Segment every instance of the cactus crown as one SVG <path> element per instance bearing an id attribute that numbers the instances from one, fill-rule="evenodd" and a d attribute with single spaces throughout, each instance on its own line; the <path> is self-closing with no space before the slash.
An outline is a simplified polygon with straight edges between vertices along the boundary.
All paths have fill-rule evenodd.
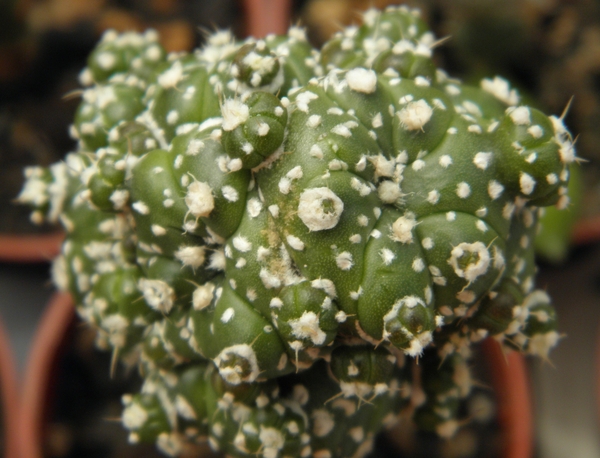
<path id="1" fill-rule="evenodd" d="M 317 51 L 309 45 L 302 30 L 293 26 L 287 35 L 236 42 L 228 32 L 215 33 L 204 47 L 191 54 L 166 55 L 154 33 L 118 35 L 108 31 L 91 55 L 80 81 L 86 86 L 71 130 L 79 149 L 49 169 L 31 168 L 20 200 L 34 207 L 33 220 L 60 220 L 68 235 L 53 269 L 55 284 L 74 295 L 80 316 L 99 329 L 98 344 L 146 375 L 141 393 L 125 396 L 123 421 L 132 442 L 152 441 L 172 456 L 207 439 L 213 448 L 239 457 L 363 456 L 381 426 L 394 424 L 400 412 L 411 408 L 418 426 L 449 436 L 457 429 L 458 400 L 468 394 L 471 380 L 465 375 L 471 344 L 491 335 L 503 345 L 545 357 L 558 340 L 554 311 L 546 294 L 535 289 L 532 243 L 541 206 L 567 206 L 568 164 L 575 159 L 573 142 L 561 119 L 520 104 L 519 94 L 502 78 L 483 79 L 479 87 L 466 86 L 435 68 L 430 56 L 436 40 L 413 9 L 396 7 L 364 13 L 364 25 L 343 30 Z M 419 357 L 423 368 L 420 379 L 413 379 L 412 364 Z M 418 404 L 411 391 L 427 394 Z"/>

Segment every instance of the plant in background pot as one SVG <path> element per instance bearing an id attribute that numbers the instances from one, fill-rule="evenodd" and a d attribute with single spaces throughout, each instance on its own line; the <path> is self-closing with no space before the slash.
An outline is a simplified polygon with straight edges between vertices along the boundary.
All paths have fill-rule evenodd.
<path id="1" fill-rule="evenodd" d="M 468 366 L 472 345 L 492 335 L 502 346 L 545 357 L 560 338 L 549 296 L 534 287 L 533 243 L 540 206 L 567 206 L 568 165 L 576 159 L 571 138 L 561 119 L 520 104 L 519 94 L 502 78 L 482 79 L 480 87 L 466 86 L 437 69 L 430 58 L 437 41 L 413 9 L 396 7 L 365 12 L 363 26 L 344 29 L 317 51 L 308 44 L 303 30 L 292 26 L 287 35 L 236 42 L 228 32 L 218 32 L 192 54 L 166 54 L 153 34 L 106 34 L 91 55 L 82 76 L 82 101 L 71 129 L 79 141 L 79 150 L 49 169 L 33 168 L 19 200 L 33 206 L 38 219 L 60 219 L 68 235 L 53 270 L 55 284 L 72 295 L 81 318 L 98 328 L 98 345 L 112 352 L 113 362 L 138 367 L 145 380 L 141 392 L 124 396 L 122 420 L 132 442 L 153 441 L 167 454 L 190 453 L 204 443 L 231 456 L 296 457 L 365 456 L 380 429 L 394 425 L 401 414 L 412 417 L 419 427 L 449 437 L 459 428 L 458 405 L 473 386 Z"/>

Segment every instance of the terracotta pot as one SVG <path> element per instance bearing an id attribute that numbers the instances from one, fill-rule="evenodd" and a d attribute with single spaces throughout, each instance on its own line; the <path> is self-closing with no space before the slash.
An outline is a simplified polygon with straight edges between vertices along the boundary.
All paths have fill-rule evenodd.
<path id="1" fill-rule="evenodd" d="M 0 391 L 2 418 L 2 432 L 4 443 L 4 456 L 7 458 L 19 458 L 18 452 L 17 431 L 16 425 L 19 414 L 19 407 L 17 389 L 17 371 L 14 360 L 11 346 L 6 332 L 3 325 L 0 322 Z"/>
<path id="2" fill-rule="evenodd" d="M 291 0 L 244 0 L 244 4 L 246 20 L 246 34 L 250 36 L 259 37 L 263 37 L 270 33 L 281 34 L 285 34 L 290 24 L 290 19 Z"/>
<path id="3" fill-rule="evenodd" d="M 581 245 L 588 244 L 600 241 L 600 216 L 594 216 L 596 217 L 583 218 L 576 222 L 572 234 L 572 243 L 576 245 Z"/>
<path id="4" fill-rule="evenodd" d="M 73 302 L 69 294 L 55 292 L 42 317 L 32 345 L 24 376 L 24 384 L 22 388 L 20 410 L 16 430 L 21 458 L 40 458 L 44 455 L 42 449 L 44 430 L 44 425 L 55 364 L 67 338 L 69 330 L 75 321 L 75 315 Z"/>
<path id="5" fill-rule="evenodd" d="M 596 402 L 597 414 L 599 422 L 600 420 L 600 333 L 599 331 L 596 346 L 596 359 L 595 376 Z"/>
<path id="6" fill-rule="evenodd" d="M 28 235 L 10 234 L 0 235 L 0 261 L 5 262 L 45 262 L 51 260 L 59 254 L 64 235 L 61 231 L 48 234 L 32 234 Z"/>
<path id="7" fill-rule="evenodd" d="M 482 343 L 482 350 L 484 358 L 488 361 L 488 367 L 491 373 L 493 387 L 497 398 L 497 405 L 499 420 L 503 433 L 503 458 L 531 458 L 533 450 L 533 422 L 532 401 L 529 376 L 524 356 L 516 351 L 505 353 L 497 342 L 490 338 Z"/>

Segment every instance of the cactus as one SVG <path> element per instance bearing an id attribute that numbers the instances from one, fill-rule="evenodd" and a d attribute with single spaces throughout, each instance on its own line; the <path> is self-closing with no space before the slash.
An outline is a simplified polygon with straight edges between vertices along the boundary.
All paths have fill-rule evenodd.
<path id="1" fill-rule="evenodd" d="M 33 207 L 33 220 L 61 220 L 68 236 L 52 271 L 56 285 L 74 295 L 80 316 L 98 328 L 98 343 L 125 364 L 138 366 L 146 381 L 140 393 L 124 396 L 123 422 L 132 442 L 153 441 L 166 453 L 174 456 L 206 441 L 215 449 L 238 457 L 364 456 L 381 427 L 395 424 L 401 413 L 412 412 L 418 426 L 449 437 L 459 428 L 458 402 L 470 392 L 468 365 L 471 344 L 491 335 L 503 346 L 546 358 L 560 337 L 549 297 L 534 287 L 533 245 L 540 208 L 551 204 L 565 209 L 569 164 L 576 159 L 571 137 L 560 119 L 521 104 L 518 93 L 503 78 L 483 79 L 479 87 L 467 86 L 436 69 L 431 57 L 436 41 L 415 10 L 397 7 L 364 13 L 364 25 L 339 32 L 318 52 L 307 43 L 303 30 L 293 26 L 287 35 L 237 41 L 227 32 L 217 32 L 194 54 L 166 55 L 153 35 L 106 35 L 92 55 L 80 81 L 87 85 L 72 130 L 79 148 L 50 169 L 32 168 L 19 200 Z"/>

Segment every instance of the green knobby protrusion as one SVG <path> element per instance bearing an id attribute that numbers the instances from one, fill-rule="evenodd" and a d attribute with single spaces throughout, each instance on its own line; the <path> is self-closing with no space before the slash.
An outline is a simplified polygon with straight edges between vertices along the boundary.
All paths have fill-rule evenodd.
<path id="1" fill-rule="evenodd" d="M 190 267 L 182 267 L 180 260 L 162 256 L 153 256 L 146 258 L 145 252 L 142 257 L 138 256 L 138 262 L 144 275 L 138 282 L 138 288 L 142 293 L 145 301 L 152 309 L 164 314 L 169 314 L 174 308 L 179 309 L 190 310 L 192 296 L 198 281 L 203 282 L 214 276 L 212 272 L 201 269 L 195 271 Z"/>
<path id="2" fill-rule="evenodd" d="M 279 76 L 282 80 L 284 75 L 280 74 L 281 66 L 277 57 L 269 48 L 263 40 L 253 43 L 249 43 L 241 47 L 236 53 L 233 60 L 231 73 L 236 78 L 250 87 L 255 88 L 269 85 Z"/>
<path id="3" fill-rule="evenodd" d="M 375 390 L 375 395 L 387 392 L 390 383 L 392 379 L 397 361 L 397 357 L 392 354 L 385 348 L 373 348 L 369 346 L 349 346 L 345 347 L 339 347 L 334 350 L 331 356 L 331 367 L 332 373 L 342 384 L 342 389 L 347 396 L 351 394 L 362 395 L 361 390 L 361 385 L 367 385 L 368 389 Z M 344 385 L 354 385 L 351 389 L 344 388 Z M 377 390 L 381 390 L 378 394 Z"/>
<path id="4" fill-rule="evenodd" d="M 167 348 L 168 346 L 163 337 L 164 320 L 156 321 L 150 326 L 146 327 L 143 339 L 140 346 L 141 348 L 140 362 L 145 371 L 150 372 L 159 369 L 171 369 L 182 362 L 180 358 L 178 358 L 169 351 L 173 348 Z"/>
<path id="5" fill-rule="evenodd" d="M 57 178 L 57 174 L 65 176 L 64 164 L 56 164 L 50 168 L 34 166 L 27 167 L 24 172 L 25 180 L 23 188 L 17 198 L 17 202 L 28 205 L 32 210 L 30 218 L 33 223 L 37 224 L 41 224 L 46 220 L 56 223 L 58 219 L 61 209 L 51 210 L 52 202 L 50 186 Z"/>
<path id="6" fill-rule="evenodd" d="M 280 98 L 286 94 L 293 88 L 304 86 L 313 77 L 320 74 L 321 70 L 318 64 L 318 53 L 308 42 L 305 30 L 299 27 L 292 26 L 286 35 L 269 35 L 264 39 L 267 45 L 277 57 L 283 71 L 283 80 L 278 88 L 276 84 L 272 84 L 270 92 L 279 96 Z M 274 82 L 278 84 L 277 77 Z"/>
<path id="7" fill-rule="evenodd" d="M 226 99 L 221 108 L 223 119 L 223 129 L 222 140 L 224 148 L 231 158 L 240 158 L 244 168 L 252 168 L 257 166 L 266 159 L 280 147 L 283 141 L 287 122 L 287 111 L 276 96 L 266 92 L 253 92 L 239 99 Z"/>
<path id="8" fill-rule="evenodd" d="M 324 44 L 321 54 L 321 63 L 327 71 L 339 68 L 349 68 L 361 66 L 371 67 L 382 73 L 390 68 L 399 76 L 410 78 L 421 76 L 428 78 L 435 78 L 435 67 L 431 61 L 431 47 L 434 43 L 434 38 L 427 26 L 420 18 L 419 10 L 402 7 L 391 7 L 382 12 L 370 10 L 363 14 L 364 24 L 360 27 L 350 27 L 336 34 L 331 40 Z"/>
<path id="9" fill-rule="evenodd" d="M 194 123 L 200 123 L 210 118 L 219 116 L 219 75 L 211 74 L 205 67 L 194 61 L 188 63 L 184 60 L 176 60 L 171 63 L 171 66 L 158 75 L 157 82 L 150 90 L 150 98 L 147 105 L 149 110 L 146 114 L 147 122 L 154 128 L 156 133 L 167 145 L 177 133 L 178 126 Z M 211 79 L 212 75 L 216 80 Z"/>
<path id="10" fill-rule="evenodd" d="M 109 144 L 108 132 L 121 122 L 133 120 L 144 108 L 142 97 L 145 91 L 138 85 L 133 85 L 122 83 L 113 83 L 94 86 L 84 90 L 81 103 L 76 112 L 73 127 L 73 133 L 80 142 L 82 150 L 92 152 Z"/>
<path id="11" fill-rule="evenodd" d="M 430 351 L 430 357 L 421 365 L 422 375 L 422 388 L 428 397 L 425 404 L 419 407 L 415 414 L 415 421 L 419 427 L 425 430 L 437 432 L 441 437 L 452 437 L 459 427 L 459 423 L 457 419 L 460 400 L 468 395 L 471 389 L 472 383 L 467 365 L 463 357 L 457 353 L 446 357 L 442 360 L 437 357 Z"/>
<path id="12" fill-rule="evenodd" d="M 124 407 L 122 418 L 123 425 L 130 431 L 129 438 L 129 442 L 133 443 L 144 442 L 154 442 L 160 434 L 171 432 L 171 425 L 166 412 L 161 404 L 159 395 L 152 393 L 140 393 L 142 394 L 128 395 L 123 396 L 122 400 Z"/>
<path id="13" fill-rule="evenodd" d="M 156 68 L 165 61 L 166 53 L 158 41 L 158 34 L 151 29 L 143 34 L 132 32 L 120 34 L 113 30 L 108 30 L 103 35 L 100 41 L 88 58 L 87 67 L 82 73 L 81 80 L 84 85 L 90 85 L 94 83 L 103 83 L 116 75 L 127 75 L 135 76 L 143 80 L 152 79 Z"/>
<path id="14" fill-rule="evenodd" d="M 423 250 L 417 243 L 402 243 L 394 234 L 394 228 L 403 227 L 408 230 L 405 237 L 412 237 L 412 226 L 414 222 L 409 215 L 403 215 L 393 210 L 382 215 L 372 233 L 372 240 L 368 243 L 364 257 L 366 264 L 363 280 L 358 298 L 358 320 L 362 329 L 377 340 L 385 339 L 414 356 L 420 354 L 422 350 L 432 339 L 432 333 L 436 326 L 434 317 L 432 281 L 426 267 Z"/>
<path id="15" fill-rule="evenodd" d="M 101 273 L 94 282 L 90 292 L 86 298 L 87 306 L 95 315 L 93 319 L 109 340 L 112 347 L 121 350 L 139 342 L 140 335 L 149 323 L 157 319 L 157 315 L 144 302 L 139 300 L 138 282 L 141 275 L 140 269 L 135 265 L 118 266 L 114 271 Z M 134 338 L 130 336 L 133 332 Z"/>
<path id="16" fill-rule="evenodd" d="M 540 356 L 543 358 L 547 358 L 550 350 L 556 345 L 561 336 L 558 332 L 558 323 L 556 319 L 556 313 L 546 297 L 543 302 L 529 307 L 529 318 L 524 333 L 529 339 L 526 347 L 526 351 L 531 354 Z"/>
<path id="17" fill-rule="evenodd" d="M 324 356 L 326 348 L 332 344 L 338 332 L 339 323 L 345 321 L 345 314 L 339 311 L 335 302 L 323 290 L 316 288 L 307 280 L 294 285 L 286 286 L 282 289 L 278 297 L 273 298 L 270 303 L 274 323 L 278 332 L 289 347 L 288 353 L 292 353 L 291 358 L 298 368 L 306 364 L 306 358 L 310 366 L 314 360 Z"/>
<path id="18" fill-rule="evenodd" d="M 171 166 L 176 181 L 181 187 L 178 193 L 172 195 L 168 205 L 179 196 L 185 195 L 183 201 L 187 207 L 186 213 L 179 226 L 185 228 L 186 232 L 201 234 L 204 226 L 218 238 L 227 239 L 236 230 L 246 208 L 247 194 L 250 183 L 250 172 L 243 169 L 242 160 L 229 157 L 215 133 L 219 126 L 211 121 L 198 125 L 190 125 L 188 132 L 177 135 L 173 140 L 170 151 Z"/>
<path id="19" fill-rule="evenodd" d="M 147 127 L 135 121 L 124 121 L 112 129 L 108 135 L 109 145 L 105 148 L 99 148 L 96 154 L 97 162 L 91 166 L 92 170 L 87 183 L 90 193 L 89 197 L 93 205 L 104 211 L 122 211 L 129 203 L 129 192 L 125 182 L 131 175 L 131 169 L 142 155 L 158 147 L 157 141 Z"/>
<path id="20" fill-rule="evenodd" d="M 484 298 L 479 306 L 477 311 L 469 322 L 470 327 L 480 332 L 485 331 L 485 336 L 490 335 L 498 335 L 506 331 L 514 318 L 514 310 L 516 306 L 520 305 L 524 297 L 522 292 L 516 283 L 511 280 L 504 280 L 500 286 L 495 291 Z"/>
<path id="21" fill-rule="evenodd" d="M 400 77 L 412 79 L 420 77 L 433 82 L 436 80 L 436 75 L 437 69 L 430 56 L 430 52 L 428 47 L 423 47 L 419 51 L 413 46 L 409 45 L 407 46 L 400 46 L 393 49 L 382 52 L 373 60 L 372 68 L 375 70 L 382 73 L 387 71 L 389 73 L 396 72 Z"/>
<path id="22" fill-rule="evenodd" d="M 288 373 L 292 370 L 286 347 L 271 323 L 271 321 L 253 309 L 251 303 L 238 295 L 230 283 L 225 283 L 215 291 L 213 299 L 207 306 L 192 313 L 195 341 L 201 353 L 214 361 L 222 377 L 230 384 L 250 383 L 258 379 L 266 379 Z"/>
<path id="23" fill-rule="evenodd" d="M 202 236 L 207 235 L 204 225 L 199 221 L 192 230 L 183 224 L 189 211 L 185 201 L 182 197 L 182 188 L 173 170 L 172 157 L 167 151 L 156 149 L 145 155 L 138 161 L 133 170 L 131 182 L 129 187 L 131 204 L 138 234 L 138 245 L 141 251 L 151 254 L 172 257 L 176 257 L 180 249 L 187 247 L 203 246 Z M 196 260 L 188 261 L 192 267 L 200 267 L 201 263 Z"/>
<path id="24" fill-rule="evenodd" d="M 338 361 L 354 361 L 358 363 L 369 361 L 366 365 L 374 368 L 383 362 L 384 370 L 369 373 L 369 382 L 386 379 L 387 383 L 373 384 L 347 383 L 342 385 L 327 375 L 327 364 L 323 361 L 317 361 L 309 370 L 282 378 L 281 384 L 286 387 L 293 399 L 299 403 L 309 420 L 308 432 L 310 438 L 300 456 L 317 456 L 321 454 L 333 456 L 364 456 L 371 451 L 375 434 L 383 428 L 391 427 L 396 423 L 398 413 L 407 406 L 407 397 L 410 393 L 403 384 L 407 374 L 408 364 L 403 367 L 398 363 L 394 368 L 393 375 L 389 377 L 389 356 L 377 350 L 369 350 L 358 347 L 355 351 L 345 352 L 339 355 Z"/>
<path id="25" fill-rule="evenodd" d="M 549 296 L 545 291 L 539 290 L 535 290 L 526 296 L 522 303 L 514 309 L 514 319 L 510 326 L 506 332 L 506 342 L 509 346 L 546 359 L 548 358 L 549 351 L 557 344 L 561 337 L 558 331 L 558 324 L 555 309 L 551 306 Z"/>

